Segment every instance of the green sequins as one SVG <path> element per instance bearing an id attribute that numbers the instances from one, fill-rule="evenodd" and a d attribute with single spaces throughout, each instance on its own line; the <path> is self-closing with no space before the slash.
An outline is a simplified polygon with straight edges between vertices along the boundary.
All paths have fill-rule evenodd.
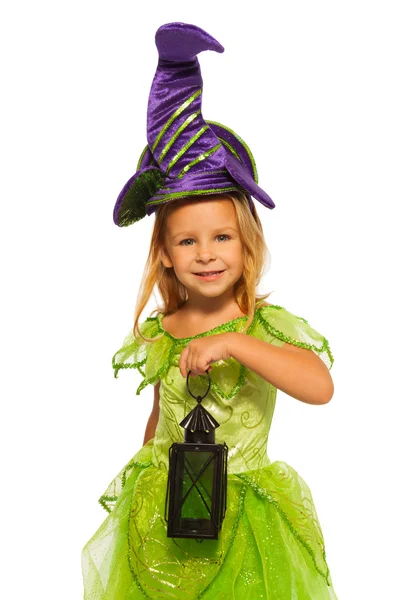
<path id="1" fill-rule="evenodd" d="M 244 147 L 246 150 L 252 165 L 254 179 L 257 184 L 258 182 L 258 175 L 256 166 L 254 158 L 247 144 L 231 129 L 225 126 L 223 126 L 219 123 L 214 121 L 211 121 L 207 120 L 206 122 L 212 125 L 213 124 L 222 127 L 226 130 L 230 132 Z"/>
<path id="2" fill-rule="evenodd" d="M 180 173 L 178 174 L 178 178 L 182 178 L 185 173 L 191 168 L 195 165 L 199 163 L 200 161 L 204 160 L 209 156 L 218 150 L 221 146 L 221 144 L 219 143 L 209 150 L 205 152 L 192 161 L 184 167 Z"/>
<path id="3" fill-rule="evenodd" d="M 200 88 L 186 100 L 173 114 L 164 126 L 158 135 L 155 141 L 151 150 L 153 154 L 157 146 L 164 135 L 171 125 L 175 120 L 202 92 Z"/>
<path id="4" fill-rule="evenodd" d="M 228 148 L 233 155 L 241 162 L 243 162 L 242 161 L 239 155 L 236 151 L 227 141 L 222 138 L 219 137 L 220 140 L 224 146 Z"/>
<path id="5" fill-rule="evenodd" d="M 128 226 L 137 221 L 142 219 L 146 214 L 146 203 L 149 198 L 158 191 L 163 184 L 165 179 L 164 174 L 159 169 L 151 168 L 138 174 L 129 189 L 125 193 L 118 211 L 118 226 Z"/>
<path id="6" fill-rule="evenodd" d="M 201 128 L 181 149 L 173 158 L 168 165 L 166 172 L 167 176 L 171 169 L 176 163 L 186 152 L 210 127 L 207 125 Z"/>
<path id="7" fill-rule="evenodd" d="M 158 159 L 159 165 L 161 166 L 162 161 L 166 154 L 179 136 L 196 117 L 200 114 L 200 110 L 191 114 L 177 130 L 165 146 L 160 155 Z"/>

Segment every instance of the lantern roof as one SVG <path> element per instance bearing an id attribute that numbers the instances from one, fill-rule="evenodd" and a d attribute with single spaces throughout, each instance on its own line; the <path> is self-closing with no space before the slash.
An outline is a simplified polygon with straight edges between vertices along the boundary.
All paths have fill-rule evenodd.
<path id="1" fill-rule="evenodd" d="M 194 409 L 187 415 L 185 417 L 180 423 L 183 428 L 192 431 L 202 431 L 207 432 L 215 429 L 220 426 L 219 424 L 213 417 L 201 404 L 201 395 L 198 398 L 198 403 Z"/>

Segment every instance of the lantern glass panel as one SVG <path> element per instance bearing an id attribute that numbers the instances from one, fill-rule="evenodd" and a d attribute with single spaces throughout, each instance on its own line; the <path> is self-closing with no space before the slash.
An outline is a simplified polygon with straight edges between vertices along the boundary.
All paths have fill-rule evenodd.
<path id="1" fill-rule="evenodd" d="M 184 467 L 182 475 L 182 498 L 183 502 L 181 514 L 181 519 L 210 520 L 212 508 L 212 493 L 214 477 L 214 453 L 207 451 L 188 452 L 186 451 L 184 455 Z"/>

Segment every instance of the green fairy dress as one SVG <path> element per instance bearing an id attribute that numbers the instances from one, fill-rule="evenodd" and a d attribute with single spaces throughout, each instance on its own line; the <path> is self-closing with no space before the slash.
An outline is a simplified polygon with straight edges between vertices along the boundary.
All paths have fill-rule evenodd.
<path id="1" fill-rule="evenodd" d="M 155 434 L 117 474 L 98 501 L 109 514 L 82 551 L 82 566 L 85 600 L 134 600 L 142 598 L 180 600 L 338 600 L 333 588 L 325 553 L 324 540 L 311 492 L 307 484 L 291 466 L 282 461 L 271 462 L 267 454 L 267 443 L 276 400 L 277 389 L 261 377 L 232 358 L 212 363 L 211 387 L 202 404 L 221 425 L 216 430 L 216 443 L 226 443 L 228 447 L 228 477 L 227 508 L 218 540 L 181 538 L 168 538 L 164 512 L 168 471 L 168 451 L 173 442 L 183 441 L 183 429 L 178 423 L 196 406 L 196 401 L 189 393 L 178 366 L 181 352 L 191 339 L 226 332 L 241 332 L 247 321 L 246 316 L 232 320 L 199 335 L 187 338 L 176 338 L 163 329 L 161 314 L 149 317 L 139 325 L 146 338 L 159 338 L 153 342 L 139 343 L 130 331 L 112 360 L 115 378 L 120 369 L 136 368 L 144 377 L 135 394 L 150 384 L 155 385 L 160 381 L 160 413 Z M 280 347 L 286 342 L 314 351 L 331 369 L 334 360 L 326 338 L 310 326 L 306 320 L 277 305 L 268 305 L 257 308 L 252 322 L 246 334 Z M 190 378 L 190 389 L 194 395 L 204 395 L 209 380 L 207 374 Z"/>

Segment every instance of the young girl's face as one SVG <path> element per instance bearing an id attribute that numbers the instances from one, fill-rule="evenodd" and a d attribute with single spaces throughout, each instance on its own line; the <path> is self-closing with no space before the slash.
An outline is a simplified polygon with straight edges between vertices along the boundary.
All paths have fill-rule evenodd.
<path id="1" fill-rule="evenodd" d="M 187 288 L 189 294 L 211 297 L 217 297 L 230 290 L 243 273 L 243 253 L 235 209 L 232 201 L 221 196 L 221 199 L 215 199 L 191 200 L 175 209 L 167 218 L 165 246 L 162 262 L 165 267 L 173 267 L 178 280 Z M 224 271 L 221 276 L 214 280 L 209 281 L 195 274 L 203 271 Z"/>

